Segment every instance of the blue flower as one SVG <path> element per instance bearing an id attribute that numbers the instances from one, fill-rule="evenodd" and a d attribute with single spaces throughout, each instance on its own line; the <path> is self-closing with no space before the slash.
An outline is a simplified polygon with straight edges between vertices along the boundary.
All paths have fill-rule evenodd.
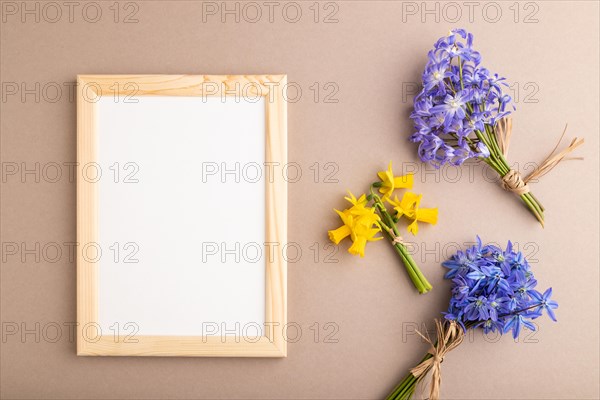
<path id="1" fill-rule="evenodd" d="M 449 35 L 439 39 L 428 54 L 428 60 L 422 76 L 423 88 L 414 100 L 414 109 L 411 115 L 416 131 L 409 139 L 419 144 L 418 153 L 421 160 L 439 168 L 445 164 L 460 165 L 470 158 L 488 158 L 491 154 L 487 147 L 477 136 L 490 127 L 494 127 L 498 120 L 510 114 L 511 97 L 502 91 L 507 85 L 504 78 L 481 66 L 481 56 L 473 47 L 473 35 L 462 29 L 453 29 Z"/>
<path id="2" fill-rule="evenodd" d="M 443 113 L 444 117 L 444 127 L 448 128 L 456 119 L 460 120 L 464 120 L 466 116 L 465 108 L 472 95 L 471 95 L 470 91 L 462 90 L 454 95 L 449 94 L 445 96 L 443 103 L 433 106 L 430 110 L 431 113 Z"/>
<path id="3" fill-rule="evenodd" d="M 535 291 L 534 289 L 537 285 L 537 281 L 531 275 L 529 278 L 525 277 L 521 271 L 513 270 L 508 280 L 511 289 L 513 293 L 513 297 L 512 297 L 515 301 L 513 303 L 515 308 L 527 305 L 527 303 Z"/>
<path id="4" fill-rule="evenodd" d="M 550 299 L 552 292 L 552 288 L 548 288 L 543 294 L 537 291 L 532 291 L 531 296 L 533 298 L 540 303 L 536 311 L 541 314 L 541 310 L 545 310 L 550 318 L 554 321 L 558 321 L 557 320 L 554 313 L 552 310 L 558 308 L 558 303 Z"/>
<path id="5" fill-rule="evenodd" d="M 458 250 L 456 254 L 451 257 L 452 258 L 442 263 L 443 266 L 450 269 L 444 276 L 447 279 L 451 279 L 457 275 L 460 277 L 465 276 L 470 270 L 472 264 L 466 254 L 462 251 Z"/>
<path id="6" fill-rule="evenodd" d="M 486 320 L 490 318 L 489 311 L 488 301 L 486 297 L 482 296 L 476 297 L 468 297 L 467 299 L 469 302 L 464 311 L 466 316 L 468 320 Z"/>
<path id="7" fill-rule="evenodd" d="M 488 302 L 490 318 L 493 321 L 497 323 L 500 312 L 504 312 L 506 310 L 505 305 L 506 300 L 507 302 L 507 297 L 496 298 L 497 294 L 493 293 L 488 299 Z"/>
<path id="8" fill-rule="evenodd" d="M 551 299 L 552 288 L 542 294 L 535 289 L 537 282 L 526 259 L 521 252 L 516 251 L 510 241 L 504 250 L 492 245 L 484 245 L 478 236 L 475 244 L 464 250 L 459 250 L 446 261 L 441 264 L 448 269 L 444 278 L 452 280 L 451 298 L 448 309 L 444 314 L 446 319 L 457 321 L 461 326 L 470 328 L 481 327 L 487 332 L 497 332 L 506 333 L 511 331 L 514 337 L 518 336 L 523 327 L 534 330 L 535 326 L 531 321 L 546 312 L 552 320 L 557 321 L 553 311 L 559 305 Z"/>
<path id="9" fill-rule="evenodd" d="M 448 60 L 444 60 L 439 63 L 434 64 L 429 68 L 426 69 L 423 75 L 423 85 L 425 90 L 429 91 L 437 87 L 439 94 L 445 94 L 446 91 L 444 79 L 451 77 L 451 73 L 448 69 Z"/>
<path id="10" fill-rule="evenodd" d="M 511 316 L 505 324 L 503 329 L 503 333 L 507 333 L 508 331 L 512 330 L 513 336 L 515 339 L 519 336 L 522 326 L 526 327 L 533 331 L 537 330 L 536 329 L 535 325 L 531 322 L 526 319 L 522 314 L 516 314 Z"/>
<path id="11" fill-rule="evenodd" d="M 503 325 L 501 322 L 492 320 L 493 319 L 489 319 L 485 321 L 478 324 L 478 326 L 479 326 L 483 327 L 485 335 L 486 334 L 490 332 L 497 332 L 495 331 L 503 332 Z"/>

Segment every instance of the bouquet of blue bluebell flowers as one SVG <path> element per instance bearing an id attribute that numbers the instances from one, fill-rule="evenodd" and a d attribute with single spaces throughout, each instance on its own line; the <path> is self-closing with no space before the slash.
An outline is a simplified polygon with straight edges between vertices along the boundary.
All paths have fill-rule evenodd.
<path id="1" fill-rule="evenodd" d="M 413 368 L 388 397 L 388 399 L 411 399 L 418 384 L 427 374 L 431 372 L 430 393 L 430 400 L 438 399 L 441 380 L 440 366 L 445 354 L 460 345 L 468 329 L 482 328 L 484 333 L 495 332 L 502 334 L 511 332 L 514 339 L 518 337 L 524 327 L 533 331 L 537 328 L 532 321 L 546 313 L 552 320 L 556 321 L 554 310 L 559 306 L 552 298 L 552 287 L 542 293 L 536 290 L 537 282 L 528 262 L 521 252 L 515 250 L 510 241 L 504 250 L 494 245 L 483 245 L 478 236 L 476 243 L 465 251 L 459 251 L 441 265 L 449 269 L 444 277 L 452 281 L 452 296 L 443 322 L 436 320 L 437 341 L 419 333 L 430 345 L 429 351 L 417 367 Z"/>
<path id="2" fill-rule="evenodd" d="M 423 89 L 414 99 L 414 110 L 411 115 L 416 131 L 411 137 L 411 141 L 419 143 L 418 154 L 421 160 L 431 164 L 438 168 L 445 164 L 460 165 L 469 159 L 477 159 L 483 161 L 499 174 L 503 188 L 517 194 L 540 223 L 544 224 L 544 208 L 529 189 L 528 182 L 540 177 L 548 172 L 576 147 L 583 143 L 583 139 L 574 138 L 569 147 L 555 155 L 558 145 L 550 154 L 530 175 L 523 179 L 517 170 L 512 169 L 507 159 L 512 124 L 508 116 L 515 109 L 510 96 L 503 92 L 503 87 L 508 86 L 505 79 L 483 67 L 481 63 L 482 57 L 473 47 L 473 35 L 462 29 L 454 29 L 446 36 L 439 39 L 428 54 L 428 60 L 422 77 Z"/>

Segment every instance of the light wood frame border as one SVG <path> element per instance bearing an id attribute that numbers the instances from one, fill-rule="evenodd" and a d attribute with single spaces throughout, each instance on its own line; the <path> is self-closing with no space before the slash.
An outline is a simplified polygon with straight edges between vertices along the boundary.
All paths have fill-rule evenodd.
<path id="1" fill-rule="evenodd" d="M 83 169 L 86 165 L 97 161 L 97 99 L 101 96 L 153 95 L 170 96 L 220 96 L 224 95 L 265 96 L 266 162 L 279 163 L 283 166 L 287 163 L 287 104 L 284 97 L 287 75 L 78 75 L 77 80 L 77 240 L 78 244 L 77 261 L 77 355 L 135 356 L 203 356 L 226 357 L 286 357 L 287 351 L 284 329 L 287 322 L 287 264 L 281 251 L 277 251 L 273 260 L 266 259 L 266 288 L 265 320 L 270 328 L 265 330 L 265 336 L 250 338 L 227 336 L 136 336 L 126 341 L 124 337 L 105 336 L 97 335 L 98 307 L 97 270 L 98 266 L 83 257 L 82 246 L 87 243 L 97 243 L 98 221 L 97 204 L 98 200 L 97 185 L 83 179 Z M 266 182 L 266 242 L 283 244 L 287 243 L 287 183 L 280 174 L 273 174 L 272 182 Z"/>

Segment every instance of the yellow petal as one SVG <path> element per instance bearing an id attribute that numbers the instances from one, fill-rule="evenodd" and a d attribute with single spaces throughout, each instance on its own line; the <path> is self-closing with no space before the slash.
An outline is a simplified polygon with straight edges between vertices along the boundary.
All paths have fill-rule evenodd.
<path id="1" fill-rule="evenodd" d="M 364 257 L 364 253 L 366 244 L 366 238 L 363 236 L 357 236 L 348 250 L 350 254 L 357 255 L 361 255 L 359 256 Z"/>
<path id="2" fill-rule="evenodd" d="M 349 214 L 353 216 L 355 220 L 360 218 L 364 223 L 372 224 L 380 220 L 380 217 L 375 213 L 375 209 L 372 207 L 364 207 L 364 205 L 357 205 L 352 207 L 348 210 Z M 370 222 L 364 222 L 368 220 Z"/>
<path id="3" fill-rule="evenodd" d="M 343 223 L 347 225 L 351 225 L 352 221 L 352 216 L 349 210 L 348 209 L 341 211 L 334 209 L 334 210 L 339 216 Z"/>
<path id="4" fill-rule="evenodd" d="M 382 187 L 380 188 L 380 192 L 383 193 L 394 190 L 394 178 L 392 168 L 392 164 L 390 161 L 388 168 L 388 170 L 384 171 L 379 171 L 377 174 L 380 179 L 382 183 Z"/>
<path id="5" fill-rule="evenodd" d="M 416 218 L 412 223 L 408 225 L 407 230 L 415 236 L 417 235 L 418 231 L 418 224 Z"/>
<path id="6" fill-rule="evenodd" d="M 351 229 L 353 236 L 362 236 L 366 235 L 371 228 L 372 224 L 368 223 L 370 222 L 359 217 L 356 222 L 352 227 Z"/>
<path id="7" fill-rule="evenodd" d="M 387 202 L 391 205 L 395 207 L 400 205 L 400 202 L 397 196 L 396 197 L 395 195 L 393 200 L 389 199 L 387 199 Z"/>
<path id="8" fill-rule="evenodd" d="M 344 225 L 336 229 L 328 231 L 328 235 L 330 240 L 336 245 L 340 243 L 340 241 L 347 237 L 351 234 L 351 230 L 350 229 L 347 225 Z"/>
<path id="9" fill-rule="evenodd" d="M 370 229 L 368 234 L 366 236 L 367 241 L 377 241 L 383 239 L 383 237 L 382 236 L 376 237 L 374 236 L 380 232 L 380 229 Z"/>
<path id="10" fill-rule="evenodd" d="M 382 197 L 382 201 L 387 201 L 388 198 L 392 195 L 394 188 L 389 186 L 382 186 L 379 190 L 379 192 L 383 194 Z"/>
<path id="11" fill-rule="evenodd" d="M 438 215 L 438 209 L 436 208 L 426 208 L 422 209 L 418 209 L 417 212 L 417 220 L 427 223 L 435 225 L 437 223 Z"/>
<path id="12" fill-rule="evenodd" d="M 394 177 L 392 166 L 392 163 L 391 160 L 388 166 L 388 170 L 387 168 L 386 174 L 391 183 L 393 183 Z"/>
<path id="13" fill-rule="evenodd" d="M 366 204 L 367 203 L 366 196 L 367 195 L 363 194 L 357 199 L 349 190 L 348 192 L 349 196 L 345 197 L 346 200 L 350 202 L 353 206 L 361 206 Z"/>
<path id="14" fill-rule="evenodd" d="M 350 190 L 348 190 L 348 197 L 343 197 L 352 204 L 356 204 L 357 200 L 355 196 L 354 196 Z"/>
<path id="15" fill-rule="evenodd" d="M 401 207 L 406 210 L 411 209 L 417 208 L 419 205 L 422 196 L 412 192 L 405 192 L 401 201 Z"/>
<path id="16" fill-rule="evenodd" d="M 411 192 L 405 192 L 401 201 L 399 208 L 402 210 L 404 215 L 411 219 L 415 219 L 420 200 L 422 196 Z"/>
<path id="17" fill-rule="evenodd" d="M 406 188 L 410 189 L 413 187 L 414 179 L 414 175 L 411 173 L 406 175 L 395 177 L 394 178 L 394 186 L 396 189 L 401 188 Z"/>
<path id="18" fill-rule="evenodd" d="M 371 228 L 375 225 L 376 226 L 377 222 L 380 221 L 380 217 L 376 214 L 374 213 L 370 213 L 372 214 L 364 214 L 357 218 L 355 224 L 356 225 L 362 225 L 366 227 Z"/>
<path id="19" fill-rule="evenodd" d="M 388 171 L 379 171 L 377 174 L 379 178 L 382 182 L 385 182 L 388 175 L 387 176 Z"/>

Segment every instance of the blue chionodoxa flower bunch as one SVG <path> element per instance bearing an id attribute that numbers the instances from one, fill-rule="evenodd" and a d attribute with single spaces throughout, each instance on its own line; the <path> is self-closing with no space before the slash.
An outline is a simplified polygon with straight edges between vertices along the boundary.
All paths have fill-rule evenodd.
<path id="1" fill-rule="evenodd" d="M 462 29 L 453 29 L 449 35 L 439 39 L 428 54 L 428 60 L 422 78 L 423 89 L 414 99 L 414 109 L 411 115 L 416 131 L 411 137 L 411 141 L 419 143 L 418 153 L 421 160 L 431 164 L 438 168 L 445 164 L 460 165 L 469 158 L 486 158 L 491 155 L 487 146 L 479 140 L 481 133 L 492 130 L 496 122 L 510 113 L 507 109 L 512 100 L 510 96 L 502 92 L 502 86 L 508 86 L 503 78 L 481 66 L 481 54 L 473 49 L 473 35 Z"/>
<path id="2" fill-rule="evenodd" d="M 529 264 L 521 252 L 515 251 L 510 240 L 505 250 L 493 245 L 483 245 L 478 236 L 476 243 L 464 252 L 460 250 L 441 265 L 449 269 L 444 278 L 452 279 L 452 296 L 445 319 L 458 321 L 464 329 L 482 327 L 485 333 L 498 331 L 502 334 L 512 330 L 513 337 L 517 338 L 523 326 L 534 331 L 536 326 L 530 321 L 537 318 L 545 311 L 552 320 L 557 321 L 553 310 L 558 307 L 557 302 L 551 300 L 552 288 L 547 289 L 543 294 L 535 289 L 537 283 Z"/>

